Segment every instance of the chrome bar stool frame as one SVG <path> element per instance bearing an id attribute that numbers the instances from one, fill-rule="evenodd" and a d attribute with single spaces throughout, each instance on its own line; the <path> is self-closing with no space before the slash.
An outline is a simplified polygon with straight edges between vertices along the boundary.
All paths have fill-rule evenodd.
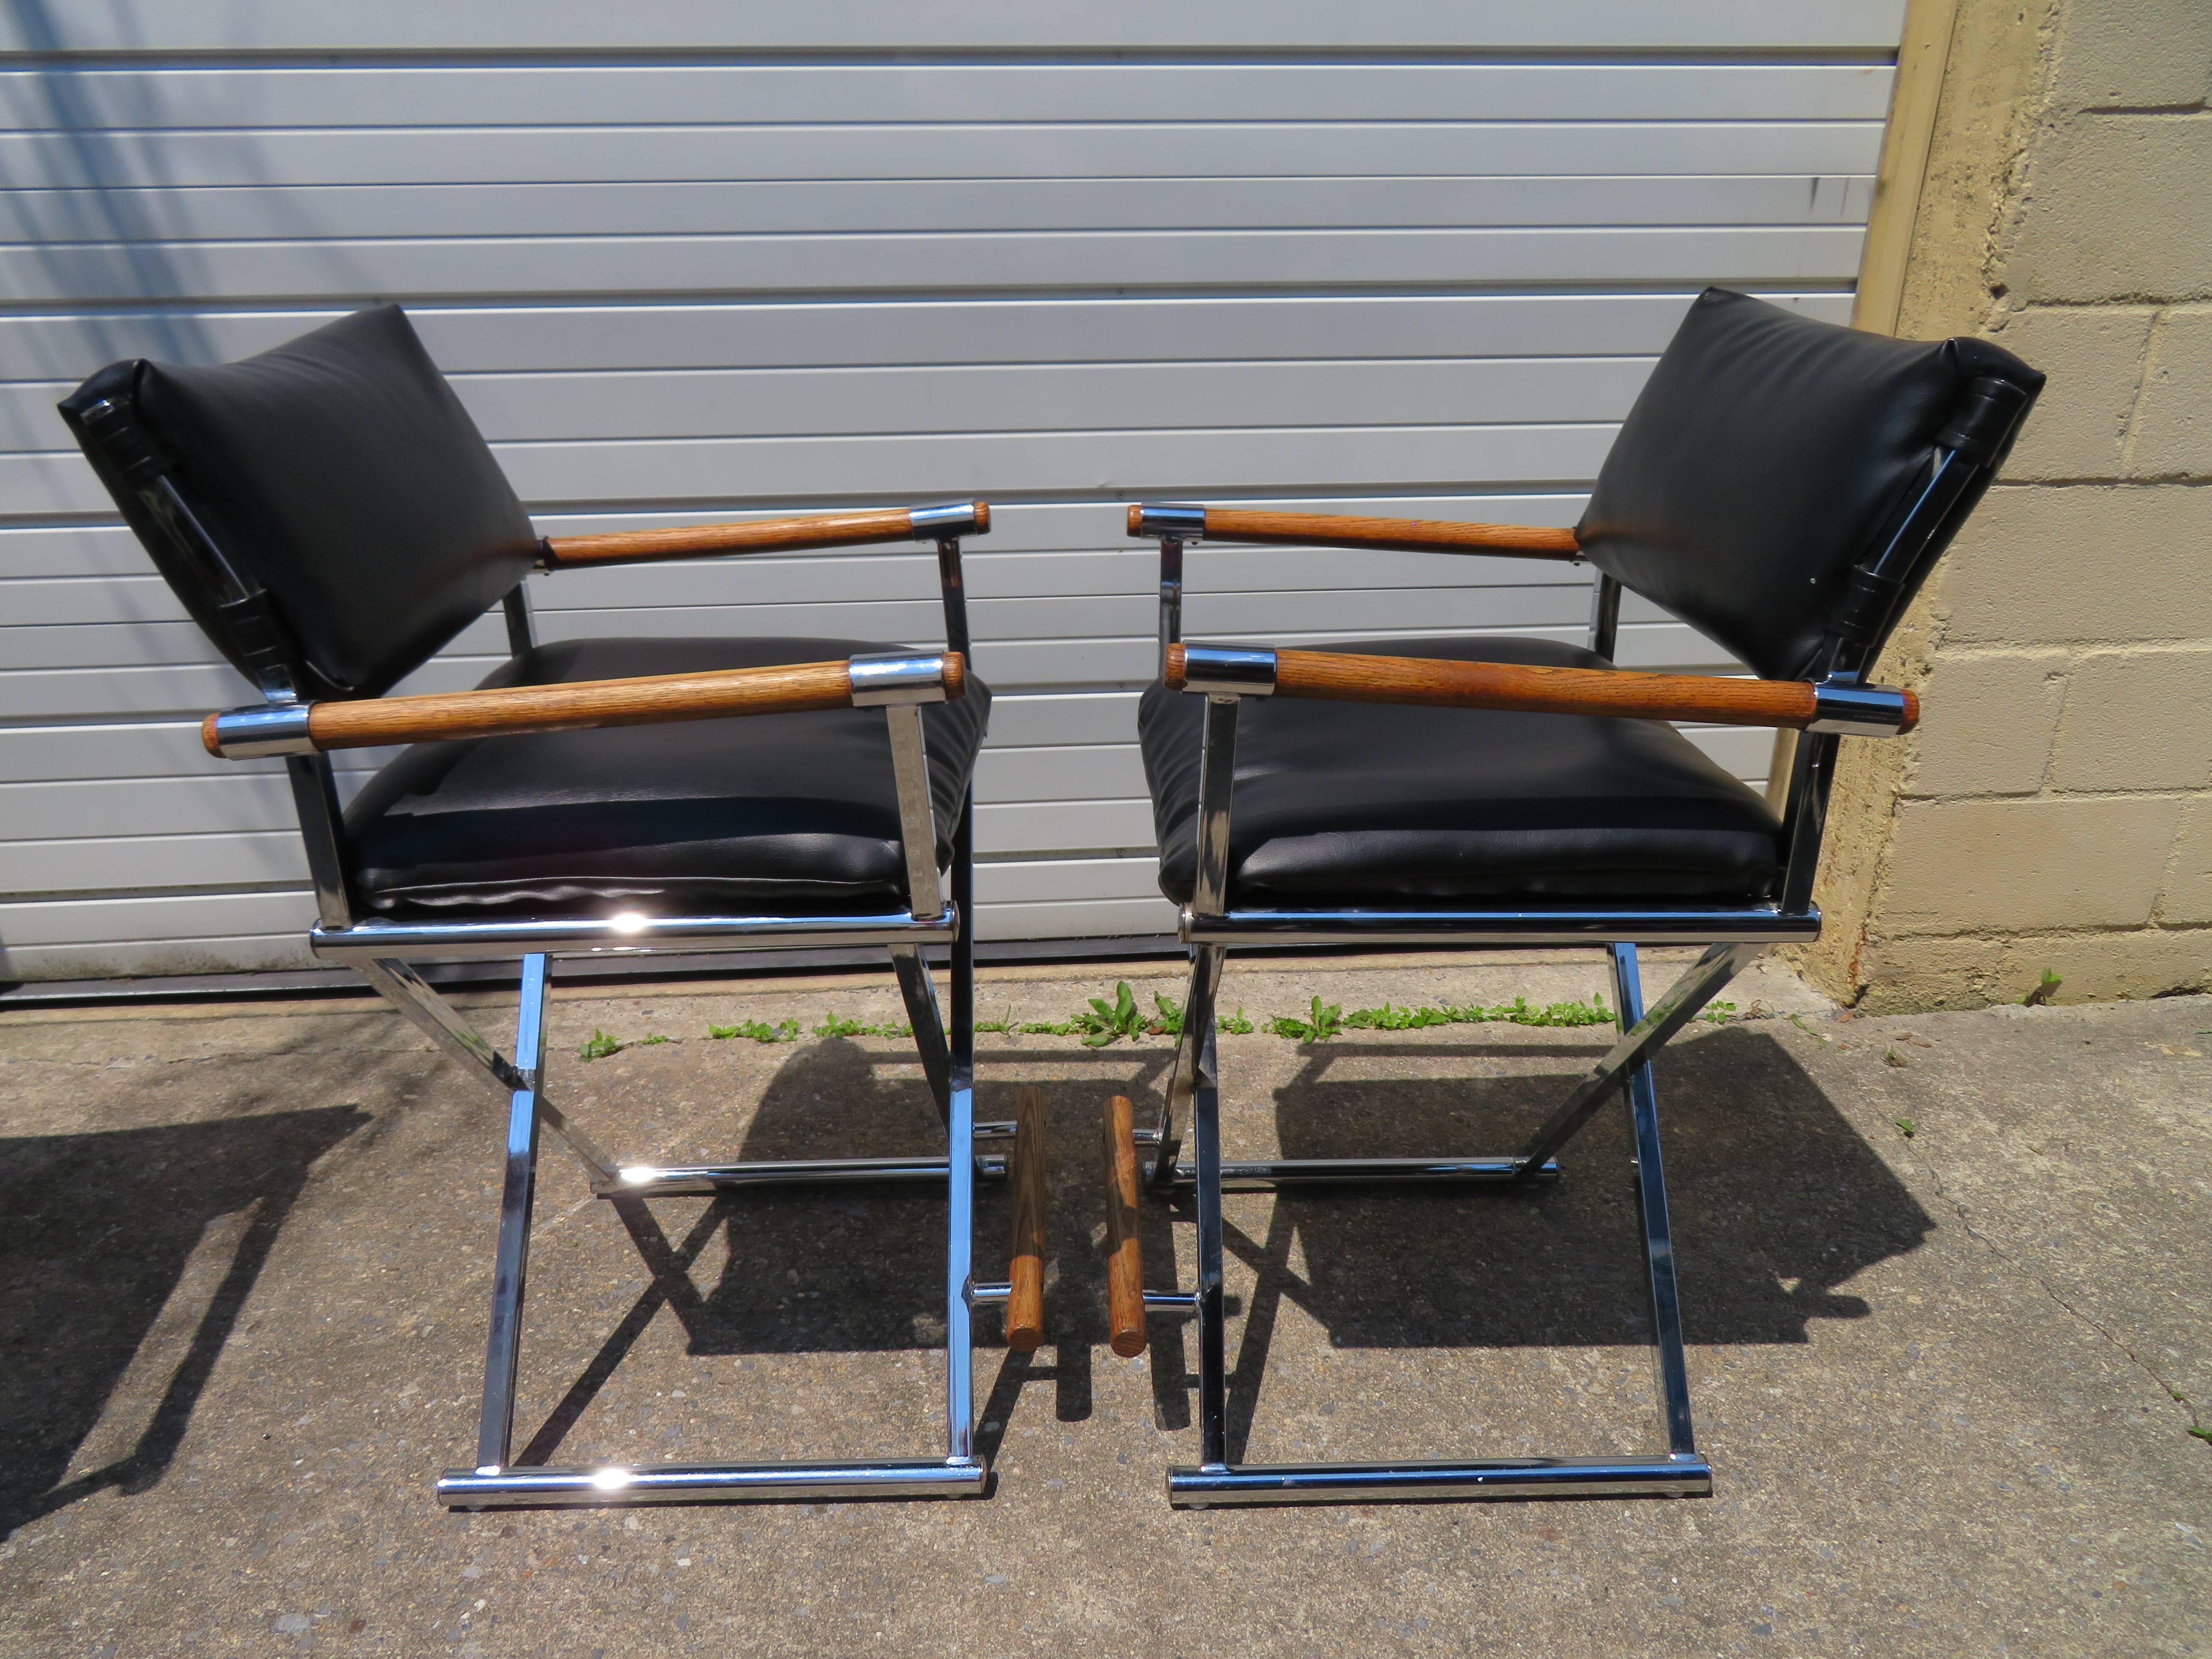
<path id="1" fill-rule="evenodd" d="M 1168 1470 L 1166 1495 L 1175 1507 L 1406 1500 L 1710 1496 L 1713 1471 L 1695 1442 L 1652 1063 L 1656 1052 L 1771 945 L 1816 940 L 1822 923 L 1812 894 L 1840 738 L 1896 736 L 1917 720 L 1917 698 L 1862 681 L 1906 603 L 1995 474 L 2043 380 L 2009 356 L 1983 348 L 1996 362 L 1970 380 L 1888 523 L 1853 566 L 1802 683 L 1688 680 L 1619 672 L 1545 669 L 1557 684 L 1484 684 L 1475 665 L 1182 643 L 1185 550 L 1201 540 L 1583 559 L 1572 532 L 1158 504 L 1131 507 L 1129 532 L 1160 544 L 1160 659 L 1164 686 L 1206 699 L 1199 774 L 1194 884 L 1179 920 L 1192 964 L 1180 1038 L 1154 1126 L 1130 1130 L 1127 1101 L 1108 1106 L 1109 1287 L 1116 1353 L 1141 1352 L 1145 1314 L 1196 1320 L 1199 1463 Z M 1628 1109 L 1665 1451 L 1655 1455 L 1258 1465 L 1231 1462 L 1225 1353 L 1222 1194 L 1328 1184 L 1469 1185 L 1504 1194 L 1559 1180 L 1558 1154 L 1616 1096 Z M 1550 904 L 1480 908 L 1305 908 L 1232 902 L 1231 836 L 1240 710 L 1250 701 L 1281 696 L 1516 710 L 1640 714 L 1647 718 L 1753 719 L 1798 729 L 1782 822 L 1783 872 L 1773 900 L 1756 904 Z M 1337 945 L 1380 944 L 1501 948 L 1590 945 L 1607 953 L 1620 1036 L 1527 1143 L 1510 1153 L 1439 1158 L 1227 1159 L 1221 1143 L 1216 1014 L 1225 958 L 1237 944 Z M 1133 1216 L 1138 1183 L 1114 1171 L 1140 1164 L 1146 1188 L 1194 1196 L 1196 1288 L 1190 1292 L 1145 1290 Z M 1697 963 L 1647 1008 L 1638 973 L 1638 944 L 1705 945 Z M 1594 580 L 1587 649 L 1612 661 L 1623 584 L 1601 571 Z M 1632 691 L 1639 681 L 1655 687 L 1650 706 L 1577 702 L 1561 689 L 1578 675 Z M 1577 684 L 1572 696 L 1608 695 L 1604 684 Z"/>
<path id="2" fill-rule="evenodd" d="M 262 704 L 208 716 L 201 735 L 222 758 L 283 757 L 301 825 L 318 914 L 309 940 L 317 957 L 349 966 L 507 1107 L 502 1182 L 478 1431 L 472 1463 L 444 1473 L 436 1496 L 453 1508 L 629 1504 L 700 1500 L 982 1497 L 991 1477 L 975 1432 L 972 1310 L 1008 1300 L 1008 1285 L 976 1281 L 972 1243 L 976 1182 L 1004 1179 L 1023 1156 L 1013 1123 L 977 1123 L 973 1095 L 973 787 L 961 801 L 948 869 L 939 866 L 940 805 L 933 802 L 922 709 L 963 696 L 970 649 L 960 544 L 990 527 L 988 505 L 976 501 L 544 540 L 507 558 L 509 568 L 551 571 L 598 562 L 921 541 L 936 551 L 946 642 L 944 652 L 899 650 L 823 663 L 477 690 L 439 696 L 331 698 L 327 681 L 304 680 L 300 634 L 207 502 L 139 406 L 148 374 L 185 373 L 133 362 L 102 369 L 61 405 L 64 419 L 142 540 L 219 647 L 258 684 Z M 550 1128 L 586 1170 L 594 1195 L 611 1201 L 667 1265 L 666 1241 L 641 1201 L 656 1196 L 728 1194 L 764 1187 L 894 1183 L 943 1188 L 946 1197 L 944 1455 L 831 1462 L 516 1466 L 514 1424 L 540 1129 Z M 880 708 L 888 728 L 908 907 L 860 915 L 557 915 L 440 921 L 362 915 L 329 752 L 332 749 L 842 708 Z M 943 1154 L 663 1167 L 617 1162 L 548 1097 L 544 1079 L 548 963 L 554 959 L 790 949 L 793 946 L 882 947 L 889 953 L 946 1139 Z M 422 397 L 408 412 L 497 478 L 495 465 L 398 311 L 386 306 L 309 336 L 394 399 Z M 514 1047 L 505 1054 L 416 970 L 417 963 L 514 960 L 521 985 Z M 537 647 L 526 590 L 519 578 L 500 602 L 513 660 Z M 926 948 L 949 952 L 950 1022 L 941 1016 Z"/>

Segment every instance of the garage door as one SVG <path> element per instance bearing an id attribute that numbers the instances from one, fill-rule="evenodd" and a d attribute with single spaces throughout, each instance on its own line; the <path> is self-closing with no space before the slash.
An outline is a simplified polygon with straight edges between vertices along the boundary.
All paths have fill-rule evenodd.
<path id="1" fill-rule="evenodd" d="M 1900 26 L 1901 0 L 1141 5 L 240 4 L 131 0 L 101 9 L 13 7 L 0 20 L 15 54 L 0 72 L 0 974 L 30 979 L 301 965 L 312 905 L 281 772 L 206 758 L 191 721 L 250 694 L 198 637 L 70 447 L 52 404 L 84 373 L 128 355 L 210 362 L 262 349 L 374 298 L 402 300 L 548 534 L 831 506 L 987 495 L 998 515 L 969 563 L 978 667 L 1001 693 L 978 783 L 981 933 L 1001 939 L 1167 933 L 1132 720 L 1154 659 L 1152 550 L 1124 539 L 1119 503 L 1146 495 L 1565 524 L 1690 295 L 1720 281 L 1836 321 L 1847 319 Z M 1223 548 L 1193 555 L 1188 633 L 1308 644 L 1355 635 L 1507 631 L 1580 638 L 1588 576 L 1512 562 Z M 939 639 L 933 561 L 918 549 L 705 562 L 533 578 L 542 635 L 731 632 Z M 1727 672 L 1727 658 L 1680 623 L 1631 605 L 1620 653 L 1632 665 Z M 471 684 L 504 651 L 495 617 L 471 629 L 405 689 Z M 1697 738 L 1741 777 L 1765 774 L 1766 733 L 1711 728 Z M 347 790 L 380 757 L 346 757 Z"/>

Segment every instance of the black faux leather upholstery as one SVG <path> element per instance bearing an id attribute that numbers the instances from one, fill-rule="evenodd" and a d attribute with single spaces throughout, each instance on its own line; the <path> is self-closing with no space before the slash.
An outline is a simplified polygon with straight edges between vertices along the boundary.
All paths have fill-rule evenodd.
<path id="1" fill-rule="evenodd" d="M 654 915 L 861 914 L 906 908 L 908 897 L 891 759 L 884 712 L 869 708 L 501 738 L 412 746 L 372 778 L 345 814 L 358 897 L 379 915 L 443 920 L 638 911 Z M 490 675 L 484 685 L 538 684 L 834 659 L 896 647 L 844 639 L 599 639 L 541 646 Z M 950 861 L 951 842 L 988 721 L 990 691 L 971 672 L 963 700 L 923 709 L 941 867 Z"/>
<path id="2" fill-rule="evenodd" d="M 118 398 L 156 448 L 169 459 L 176 487 L 237 568 L 266 589 L 298 653 L 292 670 L 301 695 L 320 698 L 378 696 L 429 657 L 514 586 L 538 557 L 538 537 L 489 448 L 396 305 L 358 312 L 257 356 L 226 365 L 187 368 L 140 362 L 115 365 L 88 380 L 62 409 L 104 395 Z M 146 505 L 87 442 L 87 452 L 164 574 L 219 649 L 248 672 L 196 573 Z"/>
<path id="3" fill-rule="evenodd" d="M 1896 340 L 1820 322 L 1729 290 L 1710 289 L 1693 303 L 1626 420 L 1605 464 L 1577 534 L 1591 562 L 1698 628 L 1765 678 L 1799 678 L 1808 672 L 1853 565 L 1879 546 L 1926 475 L 1934 442 L 1976 376 L 1999 374 L 2033 395 L 2045 378 L 2002 349 L 1971 337 L 1930 343 Z M 1974 505 L 1968 498 L 1951 517 L 1952 529 Z"/>
<path id="4" fill-rule="evenodd" d="M 1588 900 L 1752 902 L 1771 896 L 1781 867 L 1778 820 L 1763 800 L 1663 722 L 1263 698 L 1241 704 L 1232 817 L 1230 896 L 1232 905 L 1382 906 Z M 1140 702 L 1139 732 L 1161 852 L 1161 889 L 1172 901 L 1188 902 L 1194 884 L 1203 697 L 1152 684 Z M 1343 652 L 1594 668 L 1611 666 L 1591 652 L 1537 639 L 1448 637 L 1340 644 Z"/>

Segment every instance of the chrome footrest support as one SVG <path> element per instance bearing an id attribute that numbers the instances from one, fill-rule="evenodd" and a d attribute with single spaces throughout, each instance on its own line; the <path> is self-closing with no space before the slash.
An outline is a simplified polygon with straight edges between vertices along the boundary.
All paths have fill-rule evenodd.
<path id="1" fill-rule="evenodd" d="M 1711 1469 L 1695 1445 L 1650 1060 L 1656 1052 L 1759 952 L 1756 944 L 1716 944 L 1646 1014 L 1635 945 L 1609 943 L 1620 1039 L 1518 1156 L 1500 1158 L 1231 1160 L 1222 1158 L 1218 1059 L 1213 1019 L 1224 946 L 1208 941 L 1195 948 L 1183 1027 L 1158 1127 L 1151 1135 L 1154 1186 L 1188 1190 L 1194 1199 L 1197 1285 L 1194 1293 L 1144 1292 L 1146 1312 L 1194 1316 L 1200 1465 L 1170 1468 L 1166 1490 L 1172 1506 L 1613 1497 L 1705 1497 L 1712 1493 Z M 1613 1096 L 1628 1105 L 1666 1454 L 1607 1458 L 1519 1458 L 1269 1465 L 1231 1462 L 1224 1273 L 1223 1194 L 1332 1183 L 1471 1183 L 1523 1188 L 1559 1176 L 1554 1154 Z M 1200 799 L 1226 800 L 1225 780 L 1204 781 L 1232 764 L 1234 729 L 1209 702 Z M 1188 1097 L 1193 1161 L 1176 1161 L 1176 1105 Z M 1206 893 L 1206 848 L 1225 860 L 1225 818 L 1210 843 L 1202 811 L 1200 895 Z"/>
<path id="2" fill-rule="evenodd" d="M 1401 1462 L 1245 1465 L 1170 1468 L 1167 1477 L 1168 1500 L 1176 1508 L 1195 1509 L 1233 1505 L 1577 1498 L 1705 1497 L 1712 1493 L 1711 1469 L 1704 1456 L 1693 1455 L 1606 1458 L 1519 1458 Z"/>
<path id="3" fill-rule="evenodd" d="M 981 1461 L 941 1461 L 766 1463 L 763 1464 L 658 1464 L 595 1468 L 541 1466 L 480 1470 L 449 1469 L 437 1481 L 439 1502 L 462 1510 L 550 1505 L 620 1505 L 715 1501 L 813 1501 L 880 1498 L 954 1498 L 981 1497 L 986 1491 L 989 1471 Z"/>
<path id="4" fill-rule="evenodd" d="M 946 1182 L 950 1166 L 946 1158 L 918 1157 L 769 1161 L 724 1165 L 624 1166 L 614 1180 L 592 1183 L 598 1197 L 706 1195 L 732 1189 L 772 1186 Z M 1006 1170 L 1006 1159 L 997 1157 L 975 1159 L 975 1174 L 984 1179 L 1004 1179 Z"/>
<path id="5" fill-rule="evenodd" d="M 615 922 L 414 929 L 367 923 L 336 943 L 318 934 L 318 950 L 353 961 L 367 980 L 442 1049 L 499 1091 L 507 1104 L 507 1134 L 475 1467 L 447 1470 L 436 1484 L 438 1499 L 453 1508 L 595 1506 L 711 1501 L 796 1501 L 983 1497 L 989 1484 L 988 1460 L 976 1449 L 971 1307 L 1011 1295 L 1011 1288 L 972 1281 L 975 1185 L 1007 1175 L 1007 1158 L 977 1156 L 976 1142 L 1010 1139 L 1013 1125 L 976 1122 L 973 1106 L 973 945 L 956 919 L 972 911 L 972 794 L 963 802 L 954 837 L 953 902 L 935 919 L 890 918 L 875 942 L 890 945 L 921 1062 L 945 1124 L 947 1153 L 938 1156 L 763 1161 L 729 1164 L 621 1165 L 607 1157 L 544 1097 L 544 1079 L 548 957 L 599 948 L 602 933 L 653 934 L 642 943 L 663 948 L 710 949 L 725 919 Z M 594 1195 L 612 1201 L 666 1297 L 668 1273 L 684 1273 L 642 1198 L 709 1195 L 753 1187 L 918 1182 L 942 1188 L 946 1198 L 945 1455 L 939 1459 L 851 1462 L 694 1463 L 591 1468 L 513 1462 L 520 1339 L 541 1125 L 562 1135 L 589 1171 Z M 410 966 L 404 956 L 496 955 L 522 947 L 515 1058 L 506 1059 Z M 947 1030 L 920 945 L 941 939 L 951 945 L 951 1025 Z M 762 927 L 763 937 L 795 932 L 823 943 L 823 926 L 804 921 Z M 855 922 L 848 917 L 829 927 L 850 935 Z"/>
<path id="6" fill-rule="evenodd" d="M 1220 1164 L 1220 1181 L 1224 1191 L 1259 1191 L 1304 1185 L 1369 1183 L 1463 1183 L 1517 1185 L 1557 1179 L 1560 1170 L 1555 1159 L 1524 1173 L 1524 1160 L 1516 1157 L 1468 1158 L 1354 1158 L 1224 1161 Z M 1175 1165 L 1171 1182 L 1179 1188 L 1196 1185 L 1196 1170 L 1191 1163 Z"/>

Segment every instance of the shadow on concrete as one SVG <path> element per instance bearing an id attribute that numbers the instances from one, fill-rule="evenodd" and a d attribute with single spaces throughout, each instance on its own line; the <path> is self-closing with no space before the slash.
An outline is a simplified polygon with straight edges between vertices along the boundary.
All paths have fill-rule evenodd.
<path id="1" fill-rule="evenodd" d="M 1625 1103 L 1601 1113 L 1560 1156 L 1563 1179 L 1540 1189 L 1311 1189 L 1278 1195 L 1261 1238 L 1228 1224 L 1226 1248 L 1257 1276 L 1251 1305 L 1239 1331 L 1229 1385 L 1232 1455 L 1250 1425 L 1275 1321 L 1286 1300 L 1318 1322 L 1338 1349 L 1608 1346 L 1651 1340 Z M 1811 1319 L 1865 1317 L 1866 1303 L 1836 1288 L 1876 1263 L 1917 1249 L 1936 1224 L 1772 1037 L 1738 1026 L 1666 1049 L 1655 1066 L 1686 1339 L 1692 1345 L 1804 1343 Z M 1277 1092 L 1277 1121 L 1284 1157 L 1510 1154 L 1539 1125 L 1592 1056 L 1581 1047 L 1423 1046 L 1421 1054 L 1559 1059 L 1559 1074 L 1467 1080 L 1358 1077 L 1358 1059 L 1393 1054 L 1387 1044 L 1339 1043 L 1311 1050 L 1297 1079 Z"/>
<path id="2" fill-rule="evenodd" d="M 145 1492 L 162 1479 L 277 1235 L 317 1159 L 369 1120 L 357 1107 L 341 1106 L 116 1132 L 0 1139 L 0 1537 L 101 1489 Z"/>
<path id="3" fill-rule="evenodd" d="M 641 1200 L 616 1206 L 653 1279 L 522 1452 L 518 1465 L 546 1463 L 655 1316 L 665 1308 L 682 1322 L 693 1354 L 851 1352 L 931 1350 L 943 1346 L 945 1200 L 936 1189 L 873 1187 L 761 1189 L 711 1205 L 680 1239 L 670 1240 Z M 1103 1194 L 1097 1110 L 1107 1094 L 1158 1088 L 1171 1056 L 1163 1048 L 1143 1051 L 1142 1082 L 1132 1090 L 1128 1050 L 1054 1055 L 1054 1066 L 1093 1062 L 1113 1075 L 1097 1089 L 1057 1086 L 1049 1091 L 1047 1346 L 1034 1356 L 1006 1352 L 979 1412 L 979 1444 L 991 1454 L 1023 1387 L 1052 1383 L 1058 1420 L 1079 1422 L 1091 1415 L 1092 1350 L 1105 1340 L 1103 1262 L 1090 1237 Z M 736 1160 L 904 1155 L 941 1150 L 945 1133 L 935 1104 L 912 1058 L 834 1038 L 798 1049 L 766 1089 Z M 1008 1050 L 979 1055 L 976 1114 L 983 1121 L 1010 1118 L 1030 1054 Z M 1008 1215 L 1003 1187 L 979 1186 L 974 1270 L 979 1279 L 1003 1277 Z M 724 1228 L 729 1253 L 719 1279 L 702 1290 L 690 1276 L 691 1265 Z M 979 1351 L 1003 1341 L 998 1313 L 978 1309 L 974 1333 Z M 988 1361 L 978 1354 L 978 1379 L 991 1375 Z"/>
<path id="4" fill-rule="evenodd" d="M 1322 1188 L 1278 1194 L 1258 1237 L 1239 1225 L 1264 1199 L 1232 1200 L 1225 1243 L 1257 1281 L 1231 1332 L 1231 1443 L 1241 1443 L 1255 1408 L 1274 1326 L 1286 1301 L 1305 1311 L 1340 1349 L 1621 1346 L 1650 1340 L 1625 1106 L 1607 1109 L 1562 1155 L 1563 1180 L 1538 1190 Z M 1692 1344 L 1802 1343 L 1811 1319 L 1863 1317 L 1866 1304 L 1837 1288 L 1872 1265 L 1916 1249 L 1935 1224 L 1777 1041 L 1740 1025 L 1669 1048 L 1656 1067 L 1687 1338 Z M 712 1206 L 673 1243 L 641 1202 L 620 1211 L 654 1279 L 518 1462 L 545 1462 L 660 1308 L 678 1315 L 695 1354 L 851 1352 L 930 1349 L 942 1344 L 943 1200 L 933 1190 L 878 1188 L 762 1190 Z M 1337 1043 L 1309 1048 L 1297 1077 L 1275 1095 L 1276 1128 L 1283 1157 L 1498 1154 L 1515 1151 L 1594 1059 L 1594 1043 Z M 1093 1356 L 1106 1340 L 1099 1107 L 1109 1093 L 1127 1092 L 1149 1122 L 1171 1057 L 1164 1047 L 1053 1054 L 1054 1069 L 1096 1063 L 1102 1080 L 1051 1086 L 1047 1346 L 1035 1356 L 1005 1355 L 981 1412 L 987 1454 L 1025 1386 L 1053 1383 L 1059 1421 L 1091 1415 Z M 750 1159 L 910 1153 L 943 1145 L 935 1105 L 911 1061 L 833 1040 L 796 1051 L 769 1086 L 738 1157 Z M 1153 1319 L 1150 1363 L 1159 1426 L 1187 1427 L 1194 1380 L 1183 1322 Z M 1192 1211 L 1188 1196 L 1142 1211 L 1148 1284 L 1189 1288 Z M 979 1055 L 978 1118 L 1006 1117 L 1030 1056 L 1014 1050 Z M 980 1189 L 975 1260 L 979 1279 L 1003 1274 L 1004 1194 Z M 1376 1077 L 1363 1060 L 1427 1061 L 1481 1060 L 1488 1076 Z M 728 1262 L 711 1287 L 694 1285 L 690 1266 L 726 1227 Z M 975 1321 L 979 1349 L 1000 1340 L 996 1315 L 984 1309 Z"/>

